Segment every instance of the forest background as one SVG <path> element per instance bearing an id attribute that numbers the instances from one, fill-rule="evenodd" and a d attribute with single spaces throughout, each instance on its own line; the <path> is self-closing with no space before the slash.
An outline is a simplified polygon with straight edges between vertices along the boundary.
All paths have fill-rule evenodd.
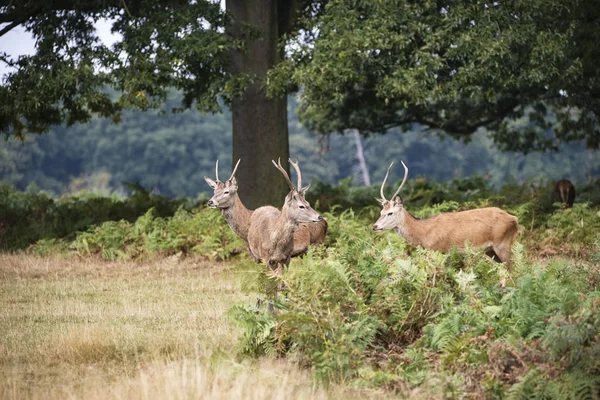
<path id="1" fill-rule="evenodd" d="M 228 176 L 232 163 L 230 112 L 224 107 L 222 113 L 204 115 L 193 109 L 177 114 L 154 112 L 128 112 L 119 125 L 107 119 L 96 118 L 90 123 L 55 127 L 46 135 L 28 135 L 24 141 L 13 137 L 0 142 L 0 180 L 22 190 L 29 189 L 46 191 L 55 196 L 83 191 L 123 196 L 128 193 L 124 182 L 136 182 L 155 193 L 170 197 L 188 197 L 205 200 L 210 189 L 203 180 L 204 175 L 214 177 L 216 159 L 220 162 L 221 177 Z M 533 183 L 568 178 L 578 185 L 593 182 L 600 174 L 600 157 L 581 142 L 564 143 L 558 152 L 550 151 L 525 154 L 498 150 L 484 129 L 478 129 L 469 142 L 441 137 L 415 123 L 409 130 L 393 129 L 383 135 L 374 135 L 361 139 L 369 181 L 380 182 L 390 162 L 402 160 L 409 166 L 411 179 L 419 177 L 438 182 L 448 181 L 456 177 L 481 176 L 497 189 L 504 183 Z M 295 96 L 287 98 L 290 138 L 290 155 L 300 158 L 304 177 L 310 182 L 316 180 L 335 185 L 345 179 L 356 185 L 364 185 L 365 179 L 357 153 L 356 137 L 351 133 L 322 136 L 309 131 L 299 123 L 296 111 L 298 106 Z M 391 181 L 400 179 L 401 169 L 391 171 Z M 181 100 L 174 92 L 169 101 L 174 105 Z M 526 117 L 516 122 L 525 125 L 532 124 Z M 243 159 L 240 168 L 246 167 Z"/>

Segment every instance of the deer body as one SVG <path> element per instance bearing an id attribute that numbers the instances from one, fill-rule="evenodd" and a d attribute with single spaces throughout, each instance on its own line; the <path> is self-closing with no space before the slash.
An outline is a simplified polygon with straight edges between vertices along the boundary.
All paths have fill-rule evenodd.
<path id="1" fill-rule="evenodd" d="M 448 252 L 452 247 L 463 248 L 468 240 L 475 247 L 493 251 L 501 263 L 505 261 L 510 269 L 511 246 L 518 232 L 518 219 L 499 208 L 493 207 L 448 213 L 443 213 L 424 219 L 419 219 L 411 215 L 403 206 L 402 199 L 397 195 L 405 182 L 408 174 L 408 168 L 403 164 L 405 168 L 405 174 L 403 182 L 390 200 L 386 200 L 383 194 L 383 189 L 393 162 L 389 168 L 381 188 L 381 202 L 383 206 L 380 218 L 373 226 L 373 230 L 379 232 L 388 229 L 395 229 L 398 234 L 413 245 L 419 245 L 428 249 Z"/>
<path id="2" fill-rule="evenodd" d="M 250 224 L 254 224 L 253 234 L 249 239 L 249 247 L 253 257 L 259 260 L 266 260 L 268 264 L 272 269 L 276 269 L 277 265 L 288 265 L 294 249 L 294 234 L 298 226 L 296 222 L 289 218 L 285 209 L 281 211 L 274 207 L 268 206 L 257 209 L 253 215 L 253 219 Z"/>
<path id="3" fill-rule="evenodd" d="M 240 161 L 238 161 L 230 178 L 224 182 L 220 182 L 218 178 L 218 160 L 216 166 L 216 181 L 204 176 L 205 180 L 214 191 L 213 196 L 208 203 L 209 207 L 221 209 L 222 214 L 232 231 L 248 245 L 248 234 L 250 226 L 250 221 L 254 211 L 246 208 L 242 202 L 237 192 L 238 186 L 235 176 L 235 172 Z M 308 250 L 309 245 L 319 245 L 323 243 L 327 230 L 327 222 L 323 220 L 317 223 L 301 223 L 294 233 L 292 258 L 303 254 Z"/>
<path id="4" fill-rule="evenodd" d="M 563 207 L 572 207 L 576 193 L 574 186 L 568 179 L 562 179 L 557 181 L 553 189 L 553 200 L 562 203 Z"/>
<path id="5" fill-rule="evenodd" d="M 278 164 L 273 163 L 282 173 L 286 179 L 291 190 L 286 196 L 284 204 L 281 211 L 274 207 L 270 206 L 261 207 L 254 211 L 251 217 L 248 235 L 248 245 L 251 253 L 255 259 L 262 260 L 274 271 L 280 266 L 287 267 L 294 250 L 294 234 L 298 228 L 300 222 L 317 223 L 323 221 L 323 217 L 313 210 L 303 197 L 308 189 L 301 186 L 301 173 L 297 163 L 289 161 L 298 173 L 298 189 L 293 186 L 286 171 Z"/>
<path id="6" fill-rule="evenodd" d="M 447 252 L 453 247 L 463 248 L 467 240 L 476 248 L 492 249 L 502 263 L 510 260 L 510 250 L 513 239 L 517 232 L 518 226 L 517 218 L 498 208 L 492 207 L 459 212 L 439 214 L 426 219 L 417 219 L 404 209 L 395 228 L 398 234 L 413 245 L 419 245 L 428 249 Z"/>

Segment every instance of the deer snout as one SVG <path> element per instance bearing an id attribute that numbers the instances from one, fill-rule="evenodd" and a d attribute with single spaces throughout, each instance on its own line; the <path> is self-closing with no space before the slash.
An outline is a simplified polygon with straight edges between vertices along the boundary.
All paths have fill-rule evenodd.
<path id="1" fill-rule="evenodd" d="M 207 205 L 212 208 L 215 208 L 217 206 L 216 202 L 211 199 L 211 200 L 208 201 Z"/>
<path id="2" fill-rule="evenodd" d="M 377 224 L 374 224 L 372 228 L 373 230 L 373 231 L 377 232 L 381 231 L 381 228 L 378 227 Z"/>
<path id="3" fill-rule="evenodd" d="M 323 221 L 324 219 L 325 218 L 321 215 L 319 215 L 318 218 L 319 221 Z"/>

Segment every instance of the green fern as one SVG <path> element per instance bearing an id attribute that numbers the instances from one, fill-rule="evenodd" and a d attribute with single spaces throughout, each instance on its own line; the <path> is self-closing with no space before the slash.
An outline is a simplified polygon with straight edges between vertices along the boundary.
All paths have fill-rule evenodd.
<path id="1" fill-rule="evenodd" d="M 266 311 L 265 307 L 258 309 L 246 306 L 234 306 L 229 310 L 228 315 L 241 329 L 241 336 L 239 345 L 241 353 L 249 355 L 256 356 L 271 354 L 274 350 L 276 322 L 272 313 Z"/>

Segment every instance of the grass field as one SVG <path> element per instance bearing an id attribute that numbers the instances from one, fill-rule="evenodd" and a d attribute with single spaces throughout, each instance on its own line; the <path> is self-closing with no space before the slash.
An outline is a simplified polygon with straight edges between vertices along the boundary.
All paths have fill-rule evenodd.
<path id="1" fill-rule="evenodd" d="M 343 387 L 313 388 L 309 373 L 289 361 L 273 358 L 264 358 L 258 361 L 235 359 L 236 330 L 225 314 L 234 303 L 250 299 L 239 290 L 238 276 L 230 264 L 200 261 L 169 259 L 142 264 L 54 258 L 40 258 L 27 255 L 0 255 L 0 399 L 86 398 L 138 399 L 236 398 L 259 399 L 383 397 L 384 392 L 358 390 Z"/>

